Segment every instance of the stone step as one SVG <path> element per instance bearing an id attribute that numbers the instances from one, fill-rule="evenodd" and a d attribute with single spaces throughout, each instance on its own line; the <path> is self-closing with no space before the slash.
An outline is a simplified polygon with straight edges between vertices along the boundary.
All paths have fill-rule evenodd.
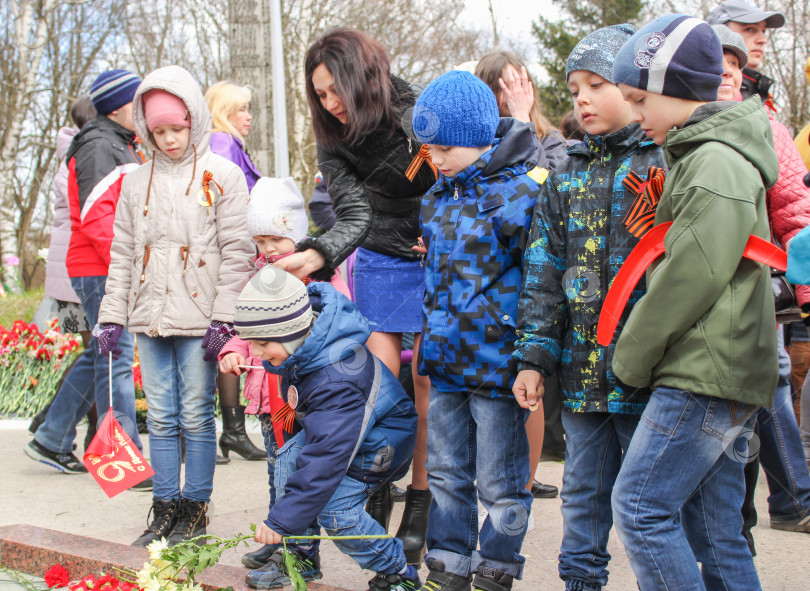
<path id="1" fill-rule="evenodd" d="M 98 573 L 116 574 L 115 567 L 139 570 L 149 558 L 146 549 L 23 524 L 0 526 L 0 565 L 28 574 L 41 577 L 53 564 L 60 564 L 66 568 L 72 579 L 78 580 L 85 576 Z M 245 581 L 246 568 L 217 564 L 204 571 L 197 579 L 205 591 L 214 591 L 227 587 L 233 587 L 234 591 L 249 591 Z M 309 582 L 308 589 L 314 591 L 346 591 L 341 588 L 318 582 Z"/>

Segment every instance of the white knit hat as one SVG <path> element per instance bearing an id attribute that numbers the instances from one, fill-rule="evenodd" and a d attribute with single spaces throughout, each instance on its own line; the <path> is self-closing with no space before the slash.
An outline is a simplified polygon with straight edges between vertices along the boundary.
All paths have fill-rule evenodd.
<path id="1" fill-rule="evenodd" d="M 270 341 L 281 343 L 290 356 L 304 342 L 314 318 L 306 288 L 302 281 L 287 272 L 272 265 L 266 265 L 250 279 L 237 299 L 234 316 L 234 326 L 240 338 L 247 340 Z"/>
<path id="2" fill-rule="evenodd" d="M 256 183 L 251 192 L 248 206 L 246 219 L 249 236 L 273 236 L 289 238 L 296 244 L 306 238 L 308 229 L 308 222 L 303 195 L 292 178 L 278 178 L 262 177 Z"/>

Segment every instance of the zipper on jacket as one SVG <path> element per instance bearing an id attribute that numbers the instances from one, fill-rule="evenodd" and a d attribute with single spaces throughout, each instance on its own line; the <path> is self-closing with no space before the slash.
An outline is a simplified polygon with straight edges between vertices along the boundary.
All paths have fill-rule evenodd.
<path id="1" fill-rule="evenodd" d="M 410 137 L 408 137 L 408 148 L 409 154 L 412 154 L 413 152 L 412 141 Z"/>
<path id="2" fill-rule="evenodd" d="M 459 189 L 458 185 L 454 185 L 454 200 L 458 200 L 459 196 Z"/>
<path id="3" fill-rule="evenodd" d="M 145 283 L 145 270 L 150 258 L 150 247 L 148 244 L 144 246 L 144 255 L 142 267 L 142 273 L 140 279 L 140 283 Z"/>

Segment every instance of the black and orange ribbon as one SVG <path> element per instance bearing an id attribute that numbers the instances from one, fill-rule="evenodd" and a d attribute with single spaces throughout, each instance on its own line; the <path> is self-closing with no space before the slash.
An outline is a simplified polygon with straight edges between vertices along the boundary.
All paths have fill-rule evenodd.
<path id="1" fill-rule="evenodd" d="M 661 196 L 666 175 L 664 169 L 652 166 L 648 168 L 647 180 L 645 182 L 635 171 L 630 171 L 622 182 L 625 188 L 636 197 L 630 210 L 622 221 L 633 236 L 640 238 L 644 236 L 653 225 L 657 206 Z"/>
<path id="2" fill-rule="evenodd" d="M 213 173 L 207 170 L 205 170 L 203 174 L 202 186 L 202 190 L 206 201 L 207 206 L 212 206 L 214 200 L 211 194 L 209 185 L 212 181 L 222 195 L 223 189 L 213 178 Z"/>
<path id="3" fill-rule="evenodd" d="M 437 167 L 433 164 L 429 147 L 427 145 L 423 144 L 409 165 L 405 172 L 405 175 L 409 181 L 413 181 L 418 171 L 423 164 L 423 163 L 427 163 L 433 173 L 434 178 L 438 178 L 438 172 Z"/>
<path id="4" fill-rule="evenodd" d="M 271 422 L 282 422 L 284 430 L 289 433 L 292 433 L 296 416 L 295 410 L 290 407 L 288 403 L 284 403 L 284 405 L 271 415 Z"/>
<path id="5" fill-rule="evenodd" d="M 644 235 L 620 268 L 606 295 L 599 318 L 597 329 L 597 341 L 599 345 L 608 346 L 612 341 L 615 331 L 630 295 L 649 265 L 665 251 L 664 239 L 667 232 L 672 225 L 672 221 L 657 225 Z M 787 271 L 787 253 L 767 240 L 750 235 L 743 253 L 744 257 L 782 271 Z"/>

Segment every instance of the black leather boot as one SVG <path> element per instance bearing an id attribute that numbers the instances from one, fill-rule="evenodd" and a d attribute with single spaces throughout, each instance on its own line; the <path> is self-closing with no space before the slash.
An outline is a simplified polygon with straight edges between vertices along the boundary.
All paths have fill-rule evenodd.
<path id="1" fill-rule="evenodd" d="M 174 499 L 168 500 L 158 500 L 154 499 L 147 520 L 149 523 L 147 528 L 140 537 L 131 544 L 133 546 L 144 547 L 156 540 L 163 538 L 168 538 L 176 522 L 176 515 L 178 500 Z M 150 516 L 154 516 L 150 523 L 149 520 Z"/>
<path id="2" fill-rule="evenodd" d="M 193 501 L 188 499 L 180 498 L 176 513 L 176 519 L 175 524 L 167 540 L 170 546 L 183 542 L 206 533 L 206 527 L 208 524 L 207 510 L 208 504 L 202 501 Z"/>
<path id="3" fill-rule="evenodd" d="M 266 460 L 267 456 L 265 452 L 254 445 L 249 438 L 245 430 L 245 407 L 241 406 L 235 407 L 221 407 L 223 428 L 223 432 L 219 441 L 219 446 L 224 457 L 228 458 L 231 450 L 237 453 L 247 460 L 252 461 Z"/>
<path id="4" fill-rule="evenodd" d="M 366 512 L 385 529 L 387 533 L 394 502 L 390 485 L 387 483 L 382 483 L 369 498 L 365 506 Z"/>
<path id="5" fill-rule="evenodd" d="M 408 485 L 405 501 L 405 506 L 401 522 L 396 535 L 403 543 L 403 549 L 407 564 L 414 565 L 420 565 L 427 551 L 425 539 L 428 521 L 428 514 L 432 496 L 429 490 L 417 490 Z"/>

